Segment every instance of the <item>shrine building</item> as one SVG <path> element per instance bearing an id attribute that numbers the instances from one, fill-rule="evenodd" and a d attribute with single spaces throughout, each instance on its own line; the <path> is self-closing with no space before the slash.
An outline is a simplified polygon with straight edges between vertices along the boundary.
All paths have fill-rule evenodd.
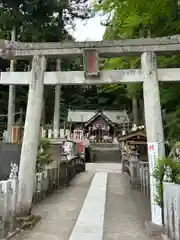
<path id="1" fill-rule="evenodd" d="M 121 134 L 123 130 L 128 128 L 129 124 L 129 118 L 127 112 L 128 111 L 114 111 L 108 110 L 100 111 L 90 110 L 92 111 L 86 110 L 88 111 L 80 110 L 69 110 L 67 120 L 70 126 L 72 134 L 73 132 L 77 133 L 82 131 L 83 130 L 83 134 L 85 134 L 89 140 L 97 142 L 112 142 L 114 138 Z"/>

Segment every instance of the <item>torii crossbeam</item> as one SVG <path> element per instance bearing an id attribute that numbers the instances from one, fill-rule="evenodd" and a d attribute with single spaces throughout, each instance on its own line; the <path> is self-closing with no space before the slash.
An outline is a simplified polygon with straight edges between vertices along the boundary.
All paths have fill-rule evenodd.
<path id="1" fill-rule="evenodd" d="M 85 48 L 95 48 L 98 52 L 99 56 L 106 57 L 113 57 L 129 55 L 140 55 L 144 52 L 153 52 L 160 55 L 164 55 L 180 52 L 180 35 L 171 36 L 160 38 L 151 38 L 133 39 L 129 39 L 114 41 L 106 41 L 84 42 L 70 42 L 62 43 L 58 42 L 54 43 L 31 43 L 13 42 L 9 42 L 4 40 L 0 40 L 0 52 L 5 50 L 9 51 L 10 47 L 13 52 L 14 58 L 21 59 L 27 58 L 31 58 L 36 55 L 43 55 L 49 57 L 55 57 L 59 56 L 67 57 L 70 55 L 82 55 Z"/>

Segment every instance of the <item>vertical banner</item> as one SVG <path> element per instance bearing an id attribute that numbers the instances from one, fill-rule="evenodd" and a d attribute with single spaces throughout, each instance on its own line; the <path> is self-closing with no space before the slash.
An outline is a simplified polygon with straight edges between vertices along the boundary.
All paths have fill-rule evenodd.
<path id="1" fill-rule="evenodd" d="M 156 186 L 156 179 L 152 176 L 156 162 L 158 158 L 158 147 L 159 143 L 157 142 L 149 142 L 148 145 L 148 158 L 149 164 L 150 182 L 150 187 L 151 205 L 151 219 L 153 223 L 158 225 L 162 225 L 162 212 L 161 208 L 157 204 L 155 201 L 155 195 L 157 195 Z"/>

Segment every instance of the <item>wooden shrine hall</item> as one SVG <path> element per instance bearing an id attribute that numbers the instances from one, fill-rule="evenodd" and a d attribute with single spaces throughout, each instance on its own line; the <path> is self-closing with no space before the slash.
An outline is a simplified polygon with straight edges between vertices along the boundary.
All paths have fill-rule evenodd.
<path id="1" fill-rule="evenodd" d="M 72 132 L 82 131 L 83 130 L 84 135 L 86 135 L 89 140 L 95 142 L 112 142 L 115 137 L 120 133 L 125 125 L 127 126 L 129 122 L 129 119 L 126 111 L 90 111 L 69 110 L 68 115 L 68 122 L 70 123 Z"/>
<path id="2" fill-rule="evenodd" d="M 129 149 L 136 149 L 139 154 L 139 160 L 142 161 L 146 161 L 148 160 L 147 145 L 147 140 L 146 133 L 144 127 L 139 127 L 141 128 L 138 128 L 134 131 L 132 131 L 118 138 L 118 140 L 121 144 L 122 148 L 125 147 Z"/>

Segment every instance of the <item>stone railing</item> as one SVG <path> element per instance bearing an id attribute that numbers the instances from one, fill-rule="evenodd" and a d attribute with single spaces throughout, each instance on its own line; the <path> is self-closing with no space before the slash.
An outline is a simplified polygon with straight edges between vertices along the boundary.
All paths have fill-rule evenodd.
<path id="1" fill-rule="evenodd" d="M 149 195 L 149 175 L 148 162 L 140 161 L 139 160 L 139 154 L 135 151 L 132 150 L 128 152 L 123 150 L 121 153 L 122 161 L 122 171 L 128 174 L 129 178 L 130 178 L 130 182 L 133 187 L 140 187 L 144 193 L 144 194 Z"/>
<path id="2" fill-rule="evenodd" d="M 180 238 L 180 185 L 168 182 L 164 182 L 163 184 L 164 192 L 163 190 L 164 207 L 163 205 L 164 211 L 164 223 L 166 235 L 166 239 L 177 240 L 179 240 Z"/>
<path id="3" fill-rule="evenodd" d="M 121 153 L 122 159 L 122 171 L 128 174 L 132 187 L 139 186 L 140 184 L 140 179 L 139 166 L 139 162 L 138 153 L 137 152 L 132 150 L 130 151 L 124 151 L 124 149 Z"/>
<path id="4" fill-rule="evenodd" d="M 57 138 L 57 136 L 60 136 L 60 138 L 64 138 L 66 135 L 69 139 L 70 137 L 70 132 L 67 128 L 64 132 L 64 129 L 60 129 L 54 132 L 53 129 L 49 128 L 50 129 L 46 129 L 42 128 L 41 133 L 41 137 L 45 138 L 49 138 L 49 139 L 53 138 Z"/>
<path id="5" fill-rule="evenodd" d="M 110 136 L 103 136 L 103 138 L 101 140 L 97 141 L 96 136 L 93 135 L 89 137 L 89 141 L 92 143 L 97 142 L 110 143 L 114 142 L 113 141 L 113 138 Z"/>
<path id="6" fill-rule="evenodd" d="M 72 178 L 78 173 L 85 170 L 85 163 L 83 158 L 78 157 L 74 156 L 70 157 L 62 156 L 62 160 L 58 163 L 55 161 L 51 164 L 45 168 L 43 172 L 36 173 L 35 180 L 34 190 L 33 203 L 35 203 L 45 198 L 50 193 L 55 189 L 63 185 L 67 185 Z M 18 220 L 16 213 L 16 209 L 18 196 L 18 192 L 19 180 L 17 179 L 12 179 L 14 180 L 0 181 L 0 226 L 0 239 L 4 239 L 18 227 Z"/>
<path id="7" fill-rule="evenodd" d="M 127 151 L 123 149 L 121 152 L 121 157 L 122 167 L 122 171 L 128 174 L 129 178 L 130 176 L 130 153 Z"/>

